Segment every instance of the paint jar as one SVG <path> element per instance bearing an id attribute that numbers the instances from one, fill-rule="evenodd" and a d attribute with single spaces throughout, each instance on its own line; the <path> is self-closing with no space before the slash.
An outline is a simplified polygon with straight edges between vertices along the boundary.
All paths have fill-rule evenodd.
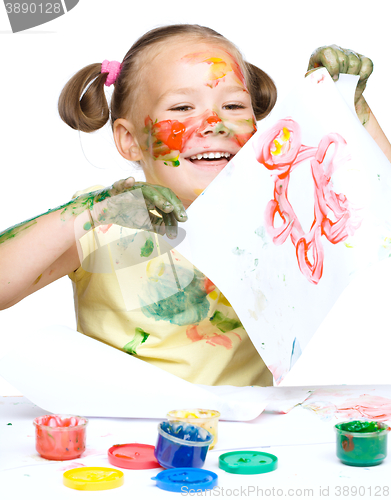
<path id="1" fill-rule="evenodd" d="M 210 432 L 214 438 L 212 443 L 209 447 L 210 450 L 216 445 L 218 438 L 218 423 L 220 415 L 218 411 L 214 410 L 194 409 L 186 409 L 184 410 L 175 410 L 168 412 L 167 417 L 168 421 L 173 422 L 180 421 L 192 424 L 203 428 Z"/>
<path id="2" fill-rule="evenodd" d="M 155 447 L 155 457 L 162 467 L 166 468 L 184 468 L 188 467 L 201 468 L 204 464 L 209 447 L 213 440 L 213 436 L 206 430 L 201 427 L 182 422 L 171 422 L 165 421 L 158 424 L 158 436 L 157 443 Z"/>
<path id="3" fill-rule="evenodd" d="M 363 420 L 359 421 L 342 422 L 335 425 L 337 450 L 336 450 L 338 458 L 345 464 L 355 466 L 361 466 L 366 467 L 380 464 L 387 457 L 387 443 L 388 433 L 391 429 L 387 424 L 381 422 L 367 421 Z"/>
<path id="4" fill-rule="evenodd" d="M 51 460 L 68 460 L 80 457 L 85 450 L 86 446 L 86 428 L 88 421 L 86 418 L 68 415 L 45 415 L 37 418 L 33 421 L 35 427 L 36 445 L 37 452 L 44 458 Z"/>

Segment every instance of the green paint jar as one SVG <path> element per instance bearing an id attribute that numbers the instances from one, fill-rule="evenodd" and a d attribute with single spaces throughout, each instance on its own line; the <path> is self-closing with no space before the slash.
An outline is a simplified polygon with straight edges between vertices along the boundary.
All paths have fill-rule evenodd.
<path id="1" fill-rule="evenodd" d="M 388 433 L 391 429 L 387 424 L 381 422 L 367 421 L 358 421 L 342 422 L 335 425 L 336 437 L 336 453 L 341 462 L 348 465 L 366 467 L 380 464 L 387 457 L 387 443 Z"/>

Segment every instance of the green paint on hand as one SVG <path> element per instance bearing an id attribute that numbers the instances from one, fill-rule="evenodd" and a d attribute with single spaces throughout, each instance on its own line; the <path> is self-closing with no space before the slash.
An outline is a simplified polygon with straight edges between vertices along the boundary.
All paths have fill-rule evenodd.
<path id="1" fill-rule="evenodd" d="M 216 311 L 210 319 L 210 322 L 214 325 L 216 325 L 218 329 L 224 333 L 228 332 L 242 326 L 241 322 L 235 319 L 228 318 L 227 316 L 223 315 L 220 311 Z"/>
<path id="2" fill-rule="evenodd" d="M 86 222 L 83 227 L 83 229 L 87 231 L 91 229 L 91 227 L 92 227 L 90 222 Z"/>
<path id="3" fill-rule="evenodd" d="M 139 328 L 135 328 L 135 334 L 133 339 L 123 347 L 124 351 L 132 355 L 137 354 L 136 350 L 140 345 L 146 341 L 150 334 L 146 333 L 143 329 Z"/>
<path id="4" fill-rule="evenodd" d="M 154 249 L 154 244 L 153 242 L 152 237 L 149 236 L 146 240 L 145 243 L 141 249 L 140 254 L 141 257 L 149 257 L 153 251 Z"/>

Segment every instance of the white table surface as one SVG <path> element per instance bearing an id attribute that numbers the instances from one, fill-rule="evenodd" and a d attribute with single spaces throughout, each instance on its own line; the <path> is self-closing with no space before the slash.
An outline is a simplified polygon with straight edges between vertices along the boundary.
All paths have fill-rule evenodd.
<path id="1" fill-rule="evenodd" d="M 391 460 L 388 456 L 383 463 L 374 467 L 353 467 L 342 464 L 336 457 L 334 428 L 335 418 L 322 419 L 315 413 L 299 405 L 286 414 L 263 413 L 257 418 L 249 422 L 219 422 L 219 440 L 215 449 L 208 452 L 204 468 L 218 474 L 218 487 L 211 492 L 203 492 L 204 497 L 248 497 L 331 498 L 349 497 L 368 498 L 380 498 L 391 496 Z M 61 483 L 64 470 L 80 466 L 98 466 L 113 467 L 107 460 L 107 450 L 114 444 L 135 442 L 156 445 L 158 419 L 90 418 L 87 431 L 87 450 L 79 459 L 67 461 L 51 461 L 40 458 L 35 449 L 33 418 L 47 413 L 23 397 L 1 397 L 0 404 L 0 498 L 6 500 L 16 498 L 42 499 L 105 498 L 171 498 L 185 496 L 181 493 L 176 493 L 160 490 L 151 478 L 164 469 L 142 470 L 131 470 L 121 469 L 125 475 L 124 485 L 116 489 L 96 492 L 81 492 L 67 488 Z M 257 449 L 278 456 L 278 469 L 269 473 L 257 475 L 233 475 L 218 468 L 219 454 L 237 449 Z"/>

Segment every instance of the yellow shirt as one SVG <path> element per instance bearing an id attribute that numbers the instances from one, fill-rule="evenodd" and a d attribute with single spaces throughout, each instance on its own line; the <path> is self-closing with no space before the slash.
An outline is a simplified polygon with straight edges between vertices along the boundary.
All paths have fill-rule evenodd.
<path id="1" fill-rule="evenodd" d="M 69 275 L 73 282 L 75 306 L 78 331 L 137 357 L 190 382 L 205 385 L 263 386 L 272 385 L 272 376 L 247 334 L 231 305 L 215 285 L 188 261 L 168 245 L 162 237 L 148 231 L 130 229 L 115 225 L 107 225 L 91 230 L 80 240 L 83 256 L 81 267 Z"/>

